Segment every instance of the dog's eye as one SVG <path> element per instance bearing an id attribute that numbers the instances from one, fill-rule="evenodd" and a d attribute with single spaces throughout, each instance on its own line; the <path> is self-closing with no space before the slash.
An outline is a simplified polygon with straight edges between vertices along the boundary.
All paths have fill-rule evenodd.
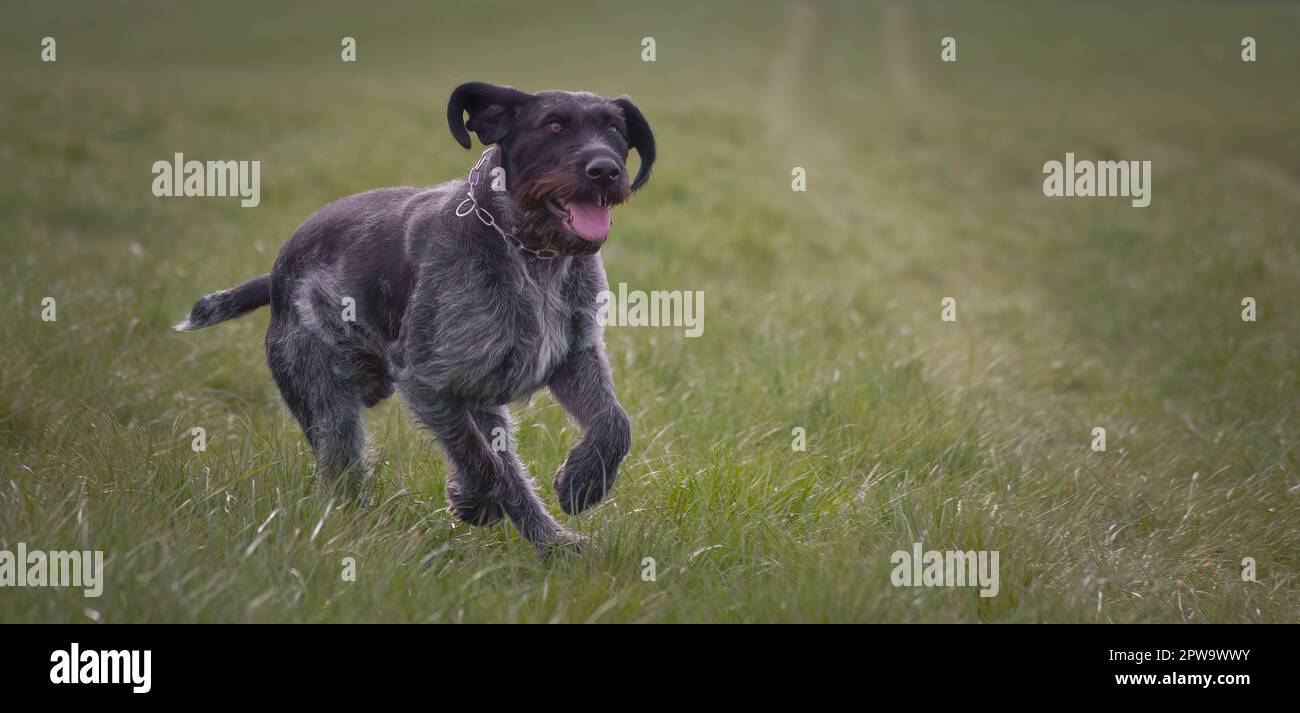
<path id="1" fill-rule="evenodd" d="M 619 132 L 617 125 L 611 125 L 606 128 L 606 133 L 610 135 L 617 135 Z"/>
<path id="2" fill-rule="evenodd" d="M 562 132 L 564 127 L 560 122 L 556 121 L 551 121 L 548 126 L 549 131 L 554 134 L 558 134 Z"/>

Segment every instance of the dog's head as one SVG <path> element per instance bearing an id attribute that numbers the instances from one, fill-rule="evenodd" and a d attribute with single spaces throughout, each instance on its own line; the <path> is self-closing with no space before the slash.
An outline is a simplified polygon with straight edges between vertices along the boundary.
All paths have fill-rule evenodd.
<path id="1" fill-rule="evenodd" d="M 509 87 L 473 82 L 460 85 L 452 92 L 447 109 L 451 133 L 464 148 L 471 148 L 469 130 L 475 133 L 483 145 L 497 145 L 507 188 L 518 208 L 521 235 L 566 255 L 595 253 L 606 239 L 611 225 L 610 209 L 623 203 L 648 180 L 655 157 L 655 141 L 647 120 L 628 97 L 611 100 L 589 93 L 548 91 L 531 94 Z M 631 148 L 639 152 L 640 164 L 636 177 L 629 182 L 626 161 Z"/>

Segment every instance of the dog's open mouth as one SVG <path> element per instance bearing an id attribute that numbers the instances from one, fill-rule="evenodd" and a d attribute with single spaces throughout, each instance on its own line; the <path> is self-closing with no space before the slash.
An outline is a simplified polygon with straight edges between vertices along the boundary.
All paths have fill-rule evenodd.
<path id="1" fill-rule="evenodd" d="M 595 242 L 605 240 L 611 228 L 610 206 L 607 200 L 598 196 L 595 200 L 575 200 L 562 203 L 547 198 L 546 206 L 564 225 L 570 232 L 585 240 Z"/>

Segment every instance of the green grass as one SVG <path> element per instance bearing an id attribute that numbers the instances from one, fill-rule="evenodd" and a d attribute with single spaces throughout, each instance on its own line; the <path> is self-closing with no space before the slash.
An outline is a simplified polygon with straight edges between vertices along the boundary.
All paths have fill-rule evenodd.
<path id="1" fill-rule="evenodd" d="M 108 579 L 99 600 L 68 590 L 0 588 L 0 621 L 591 622 L 953 621 L 962 622 L 1293 622 L 1300 619 L 1300 480 L 1297 476 L 1300 239 L 1299 7 L 1275 3 L 770 3 L 408 4 L 355 7 L 53 2 L 9 9 L 0 28 L 0 242 L 0 395 L 0 548 L 103 549 Z M 594 539 L 580 558 L 542 559 L 508 524 L 479 530 L 453 524 L 445 508 L 442 456 L 394 399 L 367 415 L 379 474 L 374 504 L 339 508 L 317 491 L 304 438 L 282 408 L 262 360 L 266 312 L 191 335 L 168 332 L 200 294 L 267 271 L 281 242 L 313 211 L 334 198 L 379 186 L 434 183 L 465 173 L 474 159 L 448 136 L 442 111 L 451 86 L 466 79 L 632 95 L 657 130 L 660 159 L 649 187 L 621 212 L 604 257 L 611 284 L 705 291 L 705 336 L 686 340 L 679 329 L 610 329 L 606 337 L 622 401 L 633 418 L 635 444 L 609 502 L 566 523 Z M 191 158 L 262 160 L 262 205 L 243 210 L 234 199 L 154 199 L 149 166 L 179 150 Z M 1041 165 L 1064 156 L 1153 160 L 1153 204 L 1144 210 L 1117 199 L 1046 199 L 1041 192 Z M 998 549 L 1001 593 L 982 600 L 973 589 L 901 589 L 890 586 L 890 554 L 920 540 L 929 549 Z M 547 394 L 519 407 L 521 452 L 551 503 L 550 477 L 578 435 Z M 938 62 L 940 37 L 958 38 L 958 63 Z M 357 37 L 360 62 L 339 62 L 341 36 Z M 1239 61 L 1241 36 L 1258 38 L 1259 62 Z M 38 61 L 42 36 L 57 37 L 58 62 Z M 207 429 L 208 452 L 190 452 L 190 427 Z M 939 301 L 957 298 L 959 322 L 941 323 Z M 657 38 L 658 62 L 640 62 L 641 37 Z M 808 192 L 790 191 L 791 167 L 808 169 Z M 1258 300 L 1259 321 L 1240 321 L 1241 297 Z M 58 322 L 40 321 L 42 297 L 58 299 Z M 1108 429 L 1108 451 L 1089 450 L 1094 425 Z M 1241 581 L 1242 558 L 1256 558 L 1259 582 Z M 807 429 L 808 451 L 791 451 L 792 428 Z M 344 557 L 356 558 L 357 582 L 340 580 Z M 642 581 L 642 558 L 656 559 L 657 581 Z"/>

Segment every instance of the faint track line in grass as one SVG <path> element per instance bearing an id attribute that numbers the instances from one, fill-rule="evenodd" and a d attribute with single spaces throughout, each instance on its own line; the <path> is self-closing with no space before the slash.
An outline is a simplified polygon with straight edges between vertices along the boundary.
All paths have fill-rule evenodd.
<path id="1" fill-rule="evenodd" d="M 898 91 L 905 96 L 916 94 L 921 87 L 921 82 L 911 55 L 914 42 L 911 27 L 911 11 L 900 2 L 890 1 L 881 6 L 881 16 L 884 38 L 885 63 L 891 80 Z"/>
<path id="2" fill-rule="evenodd" d="M 801 165 L 805 167 L 826 165 L 822 157 L 835 156 L 834 138 L 824 134 L 802 131 L 794 108 L 807 105 L 801 101 L 801 78 L 807 71 L 808 60 L 813 48 L 822 14 L 821 8 L 815 5 L 797 4 L 786 7 L 786 29 L 781 49 L 773 61 L 761 113 L 766 118 L 768 133 L 784 151 L 784 159 L 789 166 Z M 811 200 L 819 218 L 838 231 L 850 235 L 854 227 L 848 217 L 825 199 L 827 191 L 819 189 L 807 193 Z M 821 180 L 826 174 L 818 171 L 813 180 Z"/>
<path id="3" fill-rule="evenodd" d="M 784 141 L 799 132 L 787 107 L 796 103 L 798 78 L 804 71 L 821 14 L 819 6 L 803 4 L 795 4 L 786 7 L 786 29 L 783 46 L 772 65 L 766 95 L 767 110 L 765 114 L 769 120 L 769 128 L 778 140 Z"/>
<path id="4" fill-rule="evenodd" d="M 1262 186 L 1271 192 L 1293 203 L 1300 203 L 1300 181 L 1289 173 L 1271 162 L 1254 157 L 1244 157 L 1232 163 L 1230 167 L 1236 174 L 1255 184 Z"/>

